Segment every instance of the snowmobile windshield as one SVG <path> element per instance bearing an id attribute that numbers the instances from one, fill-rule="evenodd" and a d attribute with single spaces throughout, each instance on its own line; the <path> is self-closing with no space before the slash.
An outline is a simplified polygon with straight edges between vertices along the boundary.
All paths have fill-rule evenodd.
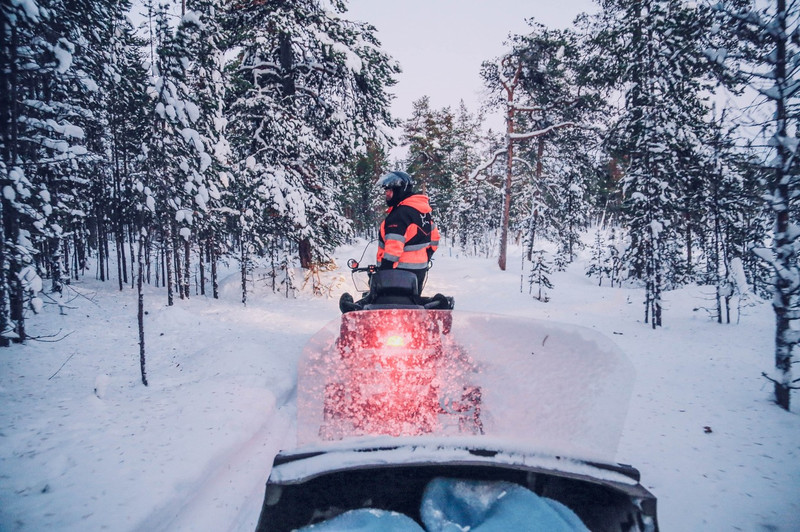
<path id="1" fill-rule="evenodd" d="M 434 310 L 389 309 L 346 313 L 314 336 L 307 345 L 298 370 L 298 445 L 302 447 L 328 447 L 339 441 L 368 438 L 382 443 L 383 438 L 454 438 L 465 444 L 486 449 L 529 451 L 589 460 L 613 462 L 624 423 L 634 379 L 633 367 L 613 341 L 591 330 L 565 324 L 492 315 Z"/>

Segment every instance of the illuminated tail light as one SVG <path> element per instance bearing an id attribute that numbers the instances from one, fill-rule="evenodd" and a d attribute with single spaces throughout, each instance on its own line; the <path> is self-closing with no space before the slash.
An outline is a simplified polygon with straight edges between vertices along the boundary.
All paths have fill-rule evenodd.
<path id="1" fill-rule="evenodd" d="M 398 335 L 391 335 L 386 338 L 385 345 L 389 347 L 401 347 L 405 346 L 405 340 L 402 336 Z"/>

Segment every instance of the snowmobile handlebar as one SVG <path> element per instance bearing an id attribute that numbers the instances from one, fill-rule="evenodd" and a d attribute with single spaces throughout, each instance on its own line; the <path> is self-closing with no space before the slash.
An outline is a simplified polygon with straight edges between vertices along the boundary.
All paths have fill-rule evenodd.
<path id="1" fill-rule="evenodd" d="M 372 264 L 362 267 L 359 264 L 356 260 L 352 258 L 348 260 L 347 265 L 353 273 L 358 272 L 367 272 L 371 274 L 375 273 L 378 270 L 377 265 Z"/>
<path id="2" fill-rule="evenodd" d="M 439 309 L 450 310 L 454 308 L 454 302 L 452 297 L 448 297 L 441 294 L 437 294 L 431 298 L 421 296 L 416 286 L 416 275 L 409 271 L 403 271 L 404 274 L 412 277 L 414 284 L 409 284 L 408 280 L 395 279 L 389 281 L 389 291 L 395 293 L 391 295 L 396 299 L 398 290 L 409 300 L 402 302 L 394 301 L 393 304 L 418 305 L 425 309 Z M 362 267 L 356 259 L 351 258 L 346 263 L 352 274 L 359 272 L 367 272 L 370 279 L 369 293 L 365 293 L 365 299 L 355 303 L 350 295 L 346 294 L 349 299 L 344 302 L 340 301 L 340 309 L 344 312 L 363 309 L 362 303 L 371 295 L 370 304 L 375 302 L 375 298 L 381 298 L 380 291 L 388 288 L 379 283 L 376 294 L 372 294 L 374 277 L 379 271 L 378 265 L 370 264 Z M 386 270 L 387 274 L 391 272 L 402 273 L 395 270 Z"/>

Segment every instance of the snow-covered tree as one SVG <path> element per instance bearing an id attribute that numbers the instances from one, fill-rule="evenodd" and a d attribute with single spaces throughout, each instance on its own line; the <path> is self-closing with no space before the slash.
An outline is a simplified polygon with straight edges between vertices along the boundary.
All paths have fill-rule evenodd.
<path id="1" fill-rule="evenodd" d="M 654 328 L 662 324 L 661 295 L 671 274 L 679 265 L 679 212 L 687 171 L 684 163 L 698 144 L 695 127 L 707 111 L 701 98 L 706 88 L 709 69 L 702 53 L 702 36 L 705 31 L 699 8 L 677 0 L 650 0 L 639 2 L 624 0 L 607 0 L 601 3 L 604 9 L 596 21 L 594 44 L 599 51 L 600 67 L 609 84 L 625 90 L 625 107 L 607 137 L 607 149 L 619 160 L 625 161 L 623 188 L 625 200 L 623 215 L 632 239 L 625 258 L 631 273 L 645 283 L 645 319 Z"/>
<path id="2" fill-rule="evenodd" d="M 58 256 L 58 241 L 63 234 L 63 227 L 51 218 L 53 207 L 50 189 L 75 166 L 75 160 L 86 153 L 84 130 L 78 124 L 85 112 L 71 95 L 70 87 L 77 91 L 91 88 L 93 81 L 83 73 L 73 68 L 74 38 L 81 34 L 73 19 L 64 16 L 64 5 L 55 1 L 42 4 L 30 0 L 26 2 L 3 3 L 0 7 L 0 94 L 0 153 L 0 217 L 2 241 L 0 248 L 0 343 L 7 345 L 10 340 L 21 341 L 25 340 L 25 313 L 29 308 L 37 312 L 42 302 L 36 295 L 42 284 L 35 262 L 45 239 L 50 239 L 50 260 Z"/>
<path id="3" fill-rule="evenodd" d="M 386 149 L 378 143 L 368 141 L 366 154 L 357 158 L 347 169 L 344 175 L 344 185 L 341 202 L 344 207 L 344 214 L 352 221 L 355 233 L 370 239 L 377 238 L 377 233 L 381 216 L 386 208 L 384 201 L 383 194 L 376 193 L 375 183 L 383 173 L 388 170 L 386 153 Z"/>
<path id="4" fill-rule="evenodd" d="M 495 61 L 484 62 L 481 74 L 491 93 L 489 104 L 504 109 L 506 120 L 506 132 L 505 145 L 474 171 L 475 175 L 488 169 L 495 161 L 504 157 L 506 168 L 503 192 L 502 219 L 498 265 L 505 270 L 509 227 L 512 209 L 514 174 L 533 174 L 533 179 L 540 181 L 543 175 L 542 158 L 546 136 L 577 124 L 586 101 L 581 95 L 574 67 L 578 51 L 576 37 L 571 32 L 550 30 L 530 21 L 532 31 L 526 35 L 514 36 L 510 42 L 511 51 Z M 537 144 L 535 170 L 531 172 L 531 165 L 515 154 L 515 145 L 535 140 Z M 533 190 L 531 201 L 539 202 L 538 190 L 542 188 L 538 183 Z M 534 218 L 541 215 L 535 207 L 529 211 Z M 515 171 L 515 163 L 523 163 L 522 169 Z M 534 220 L 529 225 L 536 228 L 539 222 Z"/>
<path id="5" fill-rule="evenodd" d="M 184 186 L 193 206 L 194 218 L 191 238 L 184 239 L 185 263 L 184 279 L 188 278 L 189 249 L 192 239 L 197 243 L 200 274 L 200 293 L 205 294 L 205 255 L 208 254 L 212 264 L 212 286 L 216 283 L 217 242 L 221 239 L 226 218 L 223 199 L 229 180 L 230 149 L 225 134 L 227 120 L 224 115 L 224 104 L 227 87 L 227 75 L 224 70 L 225 34 L 223 21 L 227 15 L 226 8 L 220 0 L 187 0 L 186 11 L 178 27 L 175 39 L 185 54 L 180 60 L 183 70 L 183 88 L 188 92 L 182 96 L 189 106 L 189 126 L 181 133 L 191 137 L 191 143 L 198 158 L 198 166 L 192 170 L 191 177 Z"/>
<path id="6" fill-rule="evenodd" d="M 336 201 L 341 188 L 344 165 L 359 153 L 364 155 L 367 140 L 381 135 L 380 128 L 390 123 L 388 89 L 398 68 L 380 48 L 371 25 L 344 20 L 345 2 L 338 1 L 323 3 L 316 0 L 298 0 L 290 2 L 252 2 L 232 10 L 231 27 L 235 32 L 233 44 L 239 51 L 234 68 L 229 111 L 229 133 L 237 172 L 231 187 L 239 213 L 252 213 L 255 232 L 291 240 L 297 247 L 302 268 L 310 268 L 314 264 L 328 260 L 332 251 L 351 231 Z M 256 245 L 251 239 L 242 245 Z"/>
<path id="7" fill-rule="evenodd" d="M 732 28 L 742 46 L 738 48 L 722 48 L 708 52 L 711 58 L 740 74 L 739 82 L 745 82 L 760 95 L 768 117 L 762 122 L 761 137 L 768 139 L 762 149 L 769 151 L 762 166 L 770 171 L 766 174 L 764 197 L 773 214 L 774 222 L 771 249 L 755 249 L 759 256 L 770 265 L 773 272 L 773 305 L 776 318 L 775 341 L 775 374 L 768 377 L 773 381 L 776 402 L 785 409 L 790 409 L 790 394 L 800 380 L 792 377 L 793 351 L 800 340 L 796 325 L 800 315 L 800 268 L 797 261 L 800 232 L 797 225 L 800 166 L 797 161 L 800 112 L 800 4 L 795 0 L 775 0 L 763 3 L 721 2 L 715 6 L 722 18 L 717 30 Z"/>
<path id="8" fill-rule="evenodd" d="M 544 302 L 548 302 L 549 298 L 546 290 L 553 289 L 553 285 L 549 278 L 552 273 L 552 267 L 546 251 L 542 250 L 534 250 L 532 254 L 531 266 L 528 279 L 529 289 L 529 293 L 533 293 L 534 286 L 536 285 L 537 293 L 534 297 L 540 301 Z"/>
<path id="9" fill-rule="evenodd" d="M 455 224 L 454 198 L 457 178 L 459 173 L 455 165 L 455 151 L 457 143 L 455 125 L 455 117 L 449 106 L 439 110 L 431 108 L 429 97 L 425 96 L 412 103 L 412 114 L 404 123 L 401 144 L 408 147 L 407 170 L 414 178 L 420 189 L 428 195 L 437 217 L 437 224 L 444 237 L 450 237 Z"/>
<path id="10" fill-rule="evenodd" d="M 609 258 L 607 254 L 607 247 L 602 228 L 598 227 L 595 232 L 595 236 L 593 244 L 590 250 L 590 259 L 585 274 L 589 277 L 597 276 L 598 280 L 598 286 L 602 286 L 603 279 L 610 276 Z"/>
<path id="11" fill-rule="evenodd" d="M 131 228 L 135 228 L 134 234 L 142 235 L 137 216 L 138 193 L 134 187 L 141 178 L 142 143 L 148 129 L 148 108 L 150 101 L 147 94 L 148 76 L 142 52 L 144 41 L 137 36 L 130 22 L 123 16 L 109 20 L 105 41 L 107 46 L 103 68 L 103 74 L 98 81 L 104 102 L 104 142 L 106 146 L 106 162 L 111 168 L 111 181 L 94 197 L 106 206 L 113 228 L 117 250 L 119 286 L 121 290 L 126 279 L 125 242 Z M 129 240 L 132 277 L 138 266 L 138 251 L 134 247 L 134 241 Z M 144 252 L 144 259 L 147 263 L 148 254 Z M 149 232 L 145 238 L 149 243 Z"/>
<path id="12" fill-rule="evenodd" d="M 211 74 L 205 81 L 196 70 L 195 77 L 190 76 L 189 68 L 195 66 L 193 54 L 199 52 L 194 32 L 199 24 L 199 16 L 194 12 L 188 13 L 175 32 L 169 25 L 166 10 L 162 7 L 156 15 L 156 52 L 150 91 L 153 98 L 150 135 L 148 139 L 148 162 L 149 174 L 147 184 L 154 193 L 158 222 L 162 236 L 167 273 L 168 303 L 172 304 L 173 280 L 177 286 L 180 298 L 189 297 L 189 270 L 191 258 L 190 250 L 197 220 L 208 211 L 208 203 L 213 196 L 219 197 L 217 183 L 208 181 L 214 159 L 214 153 L 208 135 L 214 131 L 214 110 L 202 109 L 197 102 L 199 98 L 207 95 L 205 91 L 196 91 L 190 84 L 212 81 Z M 200 128 L 206 135 L 201 134 L 196 127 Z M 198 123 L 202 115 L 204 123 Z"/>
<path id="13" fill-rule="evenodd" d="M 482 116 L 471 113 L 462 100 L 454 121 L 454 142 L 452 156 L 452 170 L 457 179 L 452 198 L 450 224 L 451 242 L 456 243 L 466 252 L 487 255 L 494 246 L 489 241 L 497 229 L 498 217 L 493 215 L 500 200 L 496 189 L 489 184 L 488 180 L 478 181 L 470 178 L 472 171 L 480 162 L 482 152 L 488 150 L 489 136 L 482 132 Z"/>
<path id="14" fill-rule="evenodd" d="M 755 245 L 763 246 L 763 240 L 768 231 L 761 200 L 757 194 L 758 184 L 746 170 L 744 155 L 734 144 L 737 139 L 733 135 L 736 127 L 724 123 L 724 113 L 716 119 L 709 122 L 702 149 L 697 152 L 698 160 L 704 179 L 698 182 L 699 189 L 695 191 L 702 209 L 696 233 L 700 236 L 706 262 L 705 276 L 694 276 L 716 288 L 716 317 L 718 322 L 730 323 L 731 309 L 731 297 L 737 284 L 738 268 L 733 268 L 731 263 L 743 264 L 742 258 L 750 255 L 750 248 Z M 756 232 L 752 232 L 752 219 L 761 221 Z"/>

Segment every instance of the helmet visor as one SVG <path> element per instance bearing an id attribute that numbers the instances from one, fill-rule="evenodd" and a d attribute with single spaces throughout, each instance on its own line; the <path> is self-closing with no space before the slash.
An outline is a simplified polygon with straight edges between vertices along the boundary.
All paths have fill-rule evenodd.
<path id="1" fill-rule="evenodd" d="M 380 177 L 375 185 L 384 188 L 396 188 L 406 189 L 413 186 L 413 182 L 410 176 L 404 172 L 395 171 L 387 173 Z"/>

